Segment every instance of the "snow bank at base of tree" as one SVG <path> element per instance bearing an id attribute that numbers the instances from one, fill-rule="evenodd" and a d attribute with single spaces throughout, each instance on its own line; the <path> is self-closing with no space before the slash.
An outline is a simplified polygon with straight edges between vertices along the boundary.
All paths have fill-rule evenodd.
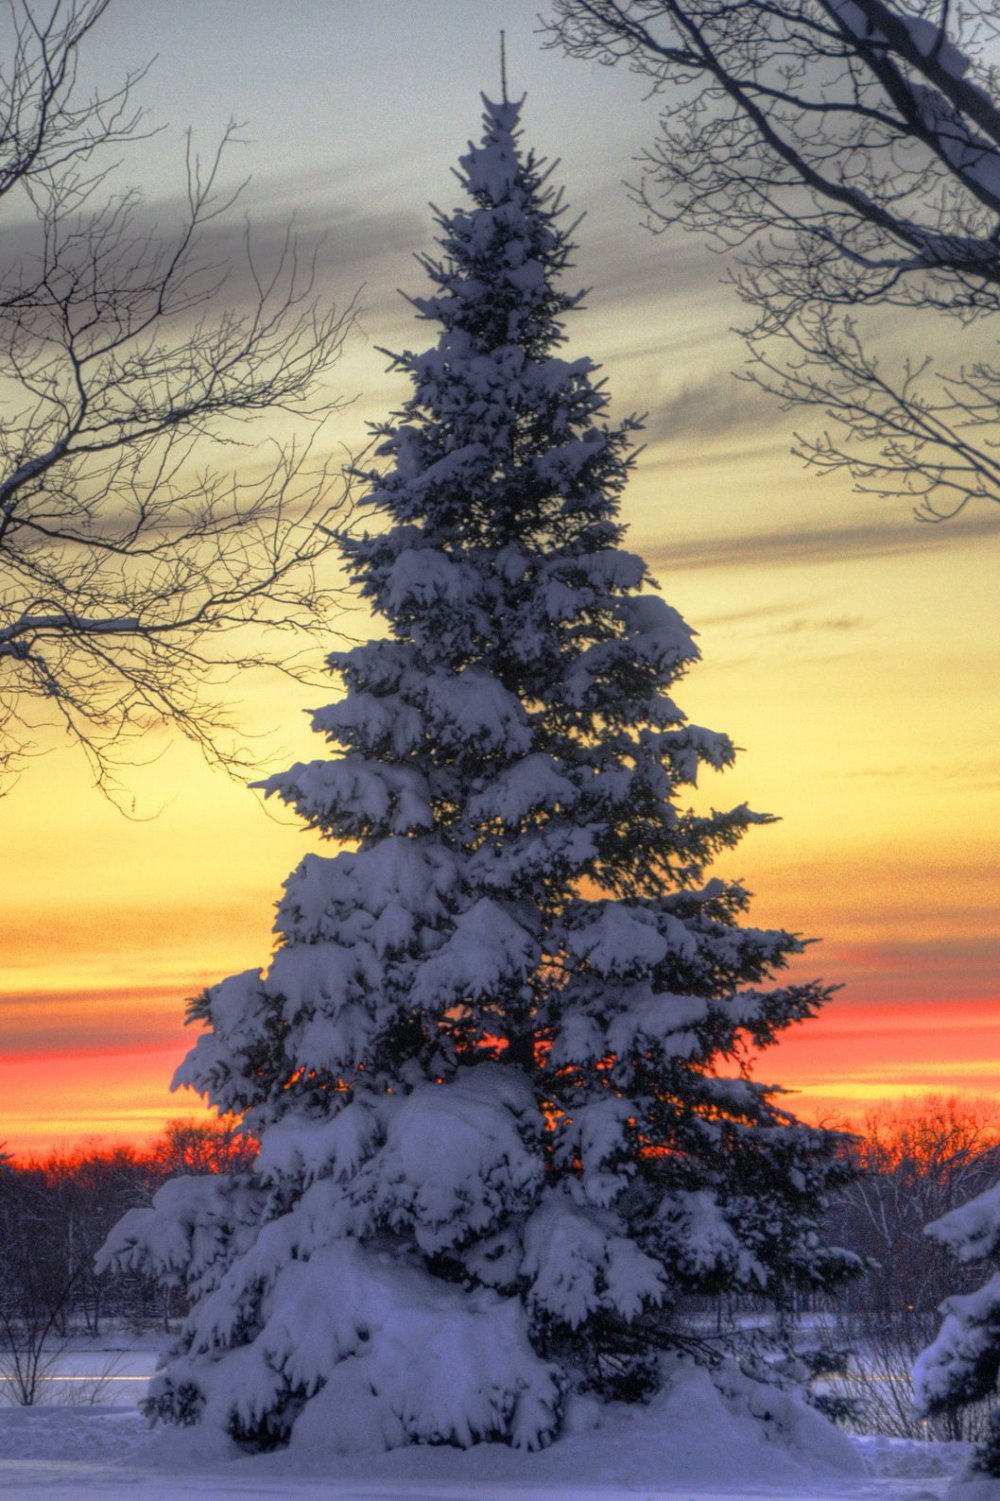
<path id="1" fill-rule="evenodd" d="M 967 1446 L 877 1438 L 851 1439 L 830 1430 L 819 1416 L 793 1399 L 779 1398 L 770 1425 L 748 1417 L 744 1409 L 754 1389 L 722 1397 L 702 1370 L 680 1372 L 670 1390 L 645 1407 L 606 1406 L 596 1427 L 594 1406 L 580 1402 L 572 1415 L 572 1432 L 541 1453 L 523 1454 L 498 1445 L 481 1445 L 465 1451 L 441 1447 L 408 1448 L 377 1456 L 337 1458 L 319 1452 L 240 1456 L 235 1448 L 208 1455 L 199 1429 L 149 1431 L 137 1412 L 119 1408 L 39 1407 L 27 1410 L 0 1406 L 0 1495 L 42 1501 L 203 1501 L 252 1495 L 260 1501 L 478 1501 L 623 1501 L 634 1495 L 695 1501 L 887 1501 L 999 1501 L 995 1482 L 976 1482 L 977 1489 L 947 1486 L 968 1455 Z"/>
<path id="2" fill-rule="evenodd" d="M 647 1405 L 602 1404 L 581 1396 L 571 1401 L 564 1436 L 542 1452 L 528 1453 L 490 1442 L 462 1450 L 449 1446 L 409 1446 L 382 1453 L 336 1453 L 318 1425 L 296 1425 L 289 1448 L 271 1454 L 240 1458 L 237 1446 L 205 1429 L 165 1430 L 153 1444 L 160 1464 L 171 1469 L 194 1462 L 213 1464 L 228 1456 L 231 1470 L 258 1479 L 320 1473 L 328 1479 L 482 1484 L 503 1482 L 577 1484 L 595 1488 L 744 1487 L 793 1487 L 817 1477 L 860 1478 L 868 1469 L 855 1444 L 797 1396 L 749 1381 L 732 1366 L 717 1372 L 714 1381 L 705 1369 L 678 1362 L 666 1387 Z"/>

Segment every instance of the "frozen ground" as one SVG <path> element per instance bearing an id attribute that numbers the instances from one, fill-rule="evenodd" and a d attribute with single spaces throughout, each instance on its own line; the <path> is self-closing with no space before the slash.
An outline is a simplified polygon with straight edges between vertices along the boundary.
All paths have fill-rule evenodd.
<path id="1" fill-rule="evenodd" d="M 405 1451 L 363 1464 L 355 1460 L 293 1470 L 286 1454 L 223 1462 L 206 1461 L 151 1436 L 134 1413 L 121 1407 L 6 1409 L 0 1412 L 0 1493 L 9 1501 L 190 1501 L 241 1496 L 246 1501 L 460 1501 L 616 1501 L 627 1498 L 709 1501 L 941 1501 L 961 1457 L 946 1446 L 875 1440 L 860 1444 L 870 1473 L 849 1478 L 802 1473 L 799 1479 L 766 1480 L 755 1466 L 747 1481 L 738 1480 L 739 1455 L 714 1452 L 686 1456 L 681 1465 L 664 1452 L 661 1479 L 647 1463 L 635 1460 L 625 1442 L 597 1442 L 597 1435 L 565 1442 L 537 1456 L 515 1456 L 489 1445 L 467 1454 L 438 1450 Z"/>
<path id="2" fill-rule="evenodd" d="M 329 1457 L 313 1451 L 232 1458 L 200 1450 L 196 1431 L 150 1432 L 134 1408 L 136 1384 L 153 1363 L 153 1351 L 121 1351 L 100 1394 L 102 1405 L 81 1405 L 80 1396 L 90 1390 L 78 1378 L 108 1373 L 112 1351 L 75 1350 L 63 1357 L 51 1404 L 28 1409 L 0 1405 L 0 1495 L 7 1501 L 204 1501 L 230 1497 L 254 1501 L 482 1501 L 667 1501 L 942 1501 L 965 1456 L 961 1446 L 874 1439 L 825 1441 L 809 1424 L 787 1426 L 780 1444 L 760 1438 L 760 1424 L 722 1405 L 715 1391 L 694 1374 L 653 1407 L 620 1409 L 598 1427 L 571 1435 L 541 1454 L 521 1454 L 490 1444 L 465 1452 L 447 1448 L 409 1449 L 374 1457 Z"/>

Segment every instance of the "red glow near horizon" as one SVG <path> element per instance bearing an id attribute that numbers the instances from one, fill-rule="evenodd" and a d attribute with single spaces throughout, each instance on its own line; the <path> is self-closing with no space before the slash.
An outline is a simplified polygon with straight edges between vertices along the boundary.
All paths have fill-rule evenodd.
<path id="1" fill-rule="evenodd" d="M 858 1125 L 877 1102 L 927 1093 L 1000 1093 L 1000 1002 L 987 999 L 941 1005 L 831 1002 L 817 1018 L 788 1029 L 777 1045 L 757 1056 L 752 1076 L 789 1091 L 783 1105 L 812 1122 Z M 181 999 L 166 1003 L 169 992 L 162 995 L 157 1027 L 141 1041 L 92 1043 L 83 1047 L 32 1047 L 0 1058 L 0 1099 L 4 1100 L 1 1140 L 15 1156 L 36 1155 L 89 1142 L 145 1144 L 170 1120 L 204 1115 L 204 1102 L 188 1090 L 170 1093 L 170 1077 L 195 1038 L 181 1028 Z"/>

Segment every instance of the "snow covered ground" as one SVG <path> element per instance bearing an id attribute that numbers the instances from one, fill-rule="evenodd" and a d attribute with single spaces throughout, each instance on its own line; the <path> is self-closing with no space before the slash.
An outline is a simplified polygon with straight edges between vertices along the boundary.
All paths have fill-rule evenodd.
<path id="1" fill-rule="evenodd" d="M 224 1461 L 202 1459 L 189 1447 L 151 1435 L 136 1414 L 126 1408 L 51 1408 L 0 1411 L 0 1494 L 12 1501 L 188 1501 L 240 1496 L 248 1501 L 376 1501 L 617 1501 L 622 1498 L 704 1501 L 941 1501 L 962 1456 L 948 1446 L 879 1440 L 859 1442 L 867 1473 L 852 1477 L 811 1474 L 805 1465 L 796 1479 L 784 1463 L 775 1464 L 775 1478 L 769 1480 L 758 1464 L 743 1465 L 723 1434 L 699 1452 L 684 1434 L 673 1435 L 681 1453 L 663 1435 L 660 1466 L 645 1445 L 634 1452 L 627 1427 L 614 1434 L 567 1440 L 538 1456 L 523 1456 L 489 1445 L 467 1453 L 430 1449 L 408 1450 L 367 1461 L 296 1464 L 285 1454 Z"/>
<path id="2" fill-rule="evenodd" d="M 465 1451 L 443 1448 L 406 1449 L 379 1456 L 330 1457 L 317 1451 L 233 1458 L 204 1450 L 195 1431 L 151 1432 L 134 1408 L 137 1385 L 155 1360 L 153 1349 L 95 1350 L 79 1348 L 65 1354 L 49 1394 L 53 1403 L 29 1409 L 0 1405 L 0 1495 L 7 1501 L 186 1501 L 238 1497 L 251 1501 L 461 1501 L 696 1501 L 942 1501 L 965 1456 L 962 1446 L 873 1439 L 822 1441 L 822 1429 L 786 1422 L 779 1443 L 763 1437 L 759 1423 L 725 1405 L 700 1372 L 682 1377 L 669 1395 L 646 1407 L 619 1409 L 597 1427 L 587 1428 L 584 1410 L 577 1431 L 540 1454 L 524 1454 L 493 1444 Z M 79 1394 L 90 1390 L 78 1378 L 109 1373 L 97 1405 L 81 1405 Z"/>

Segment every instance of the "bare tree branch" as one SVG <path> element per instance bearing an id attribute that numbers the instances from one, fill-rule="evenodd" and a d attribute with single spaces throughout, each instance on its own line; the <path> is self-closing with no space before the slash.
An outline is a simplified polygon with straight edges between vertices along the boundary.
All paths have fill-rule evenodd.
<path id="1" fill-rule="evenodd" d="M 324 424 L 338 405 L 323 384 L 353 325 L 353 304 L 335 308 L 318 295 L 314 257 L 302 256 L 290 228 L 276 257 L 262 264 L 247 225 L 238 258 L 220 249 L 216 229 L 240 194 L 222 185 L 222 156 L 237 138 L 234 124 L 207 162 L 188 145 L 184 211 L 166 228 L 156 222 L 139 190 L 111 191 L 105 149 L 149 134 L 132 95 L 143 69 L 108 92 L 78 98 L 76 71 L 79 47 L 107 12 L 110 0 L 56 0 L 42 11 L 28 0 L 9 0 L 5 17 L 8 64 L 0 73 L 0 202 L 34 219 L 31 249 L 0 271 L 0 773 L 22 765 L 37 728 L 59 722 L 88 755 L 99 787 L 113 794 L 136 737 L 165 719 L 200 746 L 210 760 L 236 771 L 251 763 L 219 739 L 228 721 L 220 690 L 226 673 L 266 664 L 294 672 L 287 647 L 272 647 L 270 635 L 323 624 L 336 600 L 329 523 L 349 503 L 343 468 Z M 261 440 L 257 423 L 263 413 L 277 419 L 282 437 Z M 221 302 L 238 274 L 243 293 L 233 307 Z"/>
<path id="2" fill-rule="evenodd" d="M 997 372 L 990 361 L 984 320 L 1000 308 L 1000 74 L 984 60 L 987 44 L 996 39 L 995 7 L 975 0 L 960 7 L 935 0 L 555 0 L 549 40 L 574 56 L 628 65 L 662 102 L 659 139 L 641 157 L 644 175 L 634 192 L 656 230 L 679 223 L 738 256 L 734 282 L 756 319 L 744 332 L 750 346 L 750 376 L 786 403 L 818 407 L 842 435 L 797 440 L 800 454 L 820 469 L 847 468 L 862 491 L 909 498 L 922 519 L 941 520 L 975 500 L 1000 501 L 996 446 Z M 864 316 L 872 308 L 902 310 L 897 324 L 912 336 L 912 315 L 926 311 L 958 320 L 982 355 L 957 368 L 940 368 L 924 347 L 893 365 L 885 351 L 885 326 L 872 336 Z M 881 358 L 866 348 L 874 336 Z"/>

